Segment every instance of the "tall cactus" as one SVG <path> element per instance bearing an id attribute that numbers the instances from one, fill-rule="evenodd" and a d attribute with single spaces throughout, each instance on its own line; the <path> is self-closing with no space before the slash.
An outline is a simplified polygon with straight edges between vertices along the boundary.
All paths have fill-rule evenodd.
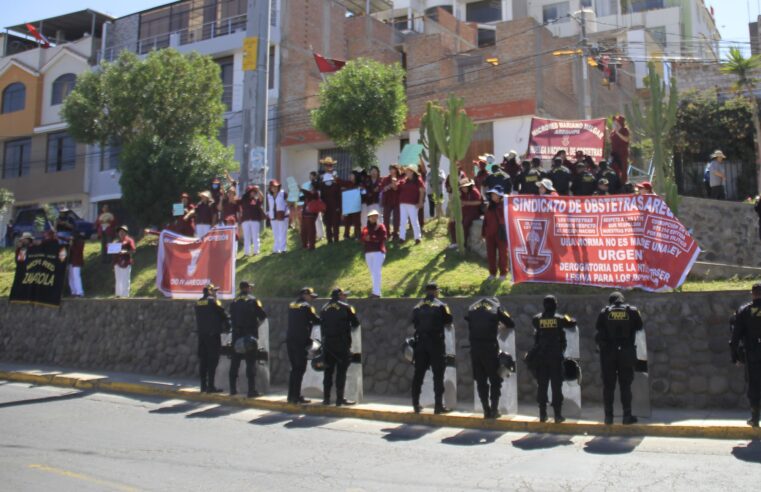
<path id="1" fill-rule="evenodd" d="M 442 197 L 441 184 L 439 175 L 441 152 L 436 144 L 432 135 L 431 120 L 431 113 L 442 110 L 441 106 L 434 102 L 428 101 L 426 107 L 426 111 L 421 118 L 420 127 L 420 136 L 417 142 L 424 146 L 423 157 L 430 165 L 430 182 L 434 199 L 436 206 L 436 216 L 440 217 L 442 214 L 441 206 L 442 202 Z"/>
<path id="2" fill-rule="evenodd" d="M 633 132 L 641 138 L 651 138 L 653 145 L 653 160 L 655 171 L 655 175 L 653 179 L 656 193 L 662 196 L 675 214 L 678 212 L 679 199 L 672 156 L 671 144 L 669 140 L 670 133 L 675 123 L 678 106 L 678 92 L 675 78 L 670 78 L 668 92 L 665 84 L 656 71 L 654 63 L 650 62 L 648 66 L 648 74 L 644 82 L 650 97 L 643 110 L 639 101 L 635 101 L 631 106 L 626 105 L 626 115 L 631 124 Z"/>
<path id="3" fill-rule="evenodd" d="M 453 190 L 450 209 L 454 219 L 458 251 L 463 254 L 465 250 L 465 240 L 462 219 L 462 210 L 459 189 L 459 172 L 458 163 L 466 154 L 470 145 L 475 126 L 464 110 L 464 99 L 450 95 L 446 101 L 446 106 L 430 112 L 430 125 L 437 146 L 440 150 L 450 161 L 450 171 L 449 175 L 450 185 Z"/>

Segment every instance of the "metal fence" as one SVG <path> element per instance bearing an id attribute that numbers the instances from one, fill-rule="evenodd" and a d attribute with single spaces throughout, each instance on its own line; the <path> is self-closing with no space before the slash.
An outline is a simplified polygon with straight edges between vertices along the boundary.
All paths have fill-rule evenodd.
<path id="1" fill-rule="evenodd" d="M 704 174 L 707 162 L 693 162 L 691 163 L 683 163 L 682 170 L 678 185 L 682 194 L 690 196 L 707 197 L 708 195 L 704 181 Z M 749 179 L 747 172 L 743 172 L 744 163 L 735 161 L 731 162 L 725 160 L 726 180 L 725 192 L 727 200 L 740 200 L 746 198 L 741 191 L 749 188 L 743 185 L 742 181 Z"/>

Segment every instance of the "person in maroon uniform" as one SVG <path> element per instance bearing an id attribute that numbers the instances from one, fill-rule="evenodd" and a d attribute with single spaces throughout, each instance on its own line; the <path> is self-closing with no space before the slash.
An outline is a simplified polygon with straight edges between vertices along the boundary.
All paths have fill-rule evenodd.
<path id="1" fill-rule="evenodd" d="M 481 213 L 482 196 L 476 188 L 473 181 L 466 177 L 460 180 L 460 194 L 463 226 L 465 241 L 467 241 L 472 223 L 480 217 Z M 453 249 L 457 248 L 455 221 L 451 220 L 448 225 L 448 230 L 451 242 L 449 248 Z"/>
<path id="2" fill-rule="evenodd" d="M 244 244 L 244 254 L 247 256 L 258 255 L 260 251 L 260 234 L 262 223 L 264 220 L 264 206 L 263 208 L 264 197 L 258 186 L 249 184 L 239 202 Z"/>
<path id="3" fill-rule="evenodd" d="M 361 231 L 361 209 L 357 212 L 348 214 L 343 216 L 344 232 L 343 238 L 346 240 L 352 237 L 357 240 L 359 240 Z M 361 168 L 355 168 L 352 172 L 351 180 L 340 180 L 338 181 L 341 186 L 341 191 L 360 189 L 362 186 L 365 175 Z M 353 234 L 350 232 L 353 227 Z"/>
<path id="4" fill-rule="evenodd" d="M 418 169 L 417 173 L 419 176 L 423 184 L 423 188 L 425 191 L 425 185 L 427 177 L 427 169 L 422 158 L 423 157 L 419 158 Z M 423 227 L 425 222 L 425 215 L 424 211 L 425 207 L 421 206 L 418 210 L 418 219 L 421 229 L 421 231 Z"/>
<path id="5" fill-rule="evenodd" d="M 196 204 L 194 208 L 188 211 L 184 217 L 188 219 L 194 216 L 195 220 L 195 238 L 202 238 L 211 228 L 214 223 L 215 225 L 215 210 L 213 207 L 212 194 L 208 191 L 203 191 L 199 193 L 201 201 Z"/>
<path id="6" fill-rule="evenodd" d="M 324 170 L 320 184 L 319 191 L 322 199 L 326 205 L 326 209 L 323 215 L 323 220 L 325 227 L 325 235 L 329 243 L 338 242 L 339 238 L 341 219 L 341 210 L 342 204 L 341 187 L 334 170 L 336 162 L 332 157 L 327 157 L 319 161 Z"/>
<path id="7" fill-rule="evenodd" d="M 84 294 L 81 277 L 81 272 L 84 262 L 84 250 L 85 242 L 82 233 L 75 232 L 71 239 L 69 254 L 69 269 L 68 276 L 69 288 L 72 296 L 77 297 L 83 297 Z"/>
<path id="8" fill-rule="evenodd" d="M 627 183 L 628 179 L 629 151 L 629 139 L 630 135 L 629 130 L 626 125 L 625 117 L 621 115 L 617 115 L 614 119 L 613 124 L 613 128 L 610 135 L 612 164 L 611 167 L 619 177 L 620 181 L 622 185 Z"/>
<path id="9" fill-rule="evenodd" d="M 239 221 L 239 201 L 234 187 L 229 187 L 218 205 L 218 212 L 222 222 L 226 225 L 237 225 Z"/>
<path id="10" fill-rule="evenodd" d="M 371 210 L 368 214 L 367 220 L 368 220 L 367 226 L 362 230 L 361 239 L 364 246 L 365 257 L 372 279 L 372 291 L 371 298 L 377 298 L 381 297 L 382 276 L 381 271 L 385 259 L 386 249 L 385 242 L 387 238 L 387 232 L 384 225 L 378 223 L 379 213 L 377 210 Z"/>
<path id="11" fill-rule="evenodd" d="M 484 156 L 479 156 L 478 160 L 474 161 L 474 164 L 478 166 L 478 171 L 474 179 L 475 187 L 479 192 L 483 194 L 486 190 L 484 188 L 484 183 L 486 179 L 489 175 L 489 171 L 487 169 L 487 155 L 482 155 Z"/>
<path id="12" fill-rule="evenodd" d="M 178 234 L 190 237 L 193 237 L 195 233 L 194 214 L 189 213 L 194 209 L 194 205 L 189 203 L 189 195 L 183 192 L 180 197 L 183 208 L 183 215 L 175 217 L 171 223 L 167 225 L 167 229 Z"/>
<path id="13" fill-rule="evenodd" d="M 399 234 L 399 238 L 403 243 L 406 239 L 407 225 L 408 221 L 412 226 L 415 242 L 419 244 L 422 236 L 420 223 L 418 219 L 418 210 L 423 207 L 425 196 L 425 186 L 421 178 L 416 171 L 417 167 L 413 165 L 405 168 L 405 178 L 398 187 L 399 193 L 400 225 Z"/>
<path id="14" fill-rule="evenodd" d="M 115 297 L 120 297 L 124 298 L 129 297 L 130 293 L 131 271 L 131 267 L 133 263 L 133 255 L 136 250 L 134 239 L 129 236 L 127 226 L 123 225 L 118 228 L 118 239 L 115 241 L 121 243 L 121 251 L 117 254 L 113 255 L 113 261 L 115 276 Z"/>
<path id="15" fill-rule="evenodd" d="M 398 238 L 400 221 L 399 186 L 402 180 L 401 174 L 401 170 L 398 164 L 393 164 L 389 166 L 389 174 L 381 180 L 381 201 L 383 208 L 383 221 L 389 234 L 394 238 Z"/>
<path id="16" fill-rule="evenodd" d="M 367 214 L 373 210 L 380 212 L 381 182 L 382 184 L 379 167 L 374 165 L 370 167 L 369 175 L 365 176 L 362 186 L 362 205 L 361 224 L 363 228 L 367 225 Z"/>
<path id="17" fill-rule="evenodd" d="M 314 250 L 316 241 L 316 223 L 318 215 L 324 206 L 324 202 L 320 201 L 318 172 L 312 171 L 310 174 L 309 187 L 300 189 L 303 202 L 301 224 L 301 239 L 303 248 L 307 250 Z"/>
<path id="18" fill-rule="evenodd" d="M 486 194 L 488 200 L 488 204 L 484 213 L 484 217 L 482 229 L 482 236 L 485 239 L 490 280 L 495 279 L 498 272 L 502 282 L 506 279 L 507 271 L 507 236 L 503 204 L 503 190 L 498 184 L 495 188 L 488 190 Z"/>

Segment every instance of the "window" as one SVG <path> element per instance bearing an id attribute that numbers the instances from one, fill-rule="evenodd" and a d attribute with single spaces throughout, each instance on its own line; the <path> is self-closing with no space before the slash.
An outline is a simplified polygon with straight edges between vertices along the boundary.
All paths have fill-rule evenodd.
<path id="1" fill-rule="evenodd" d="M 56 172 L 74 169 L 76 162 L 76 145 L 74 140 L 65 132 L 56 132 L 48 135 L 47 172 Z"/>
<path id="2" fill-rule="evenodd" d="M 664 9 L 664 0 L 629 0 L 629 12 L 641 12 L 651 10 L 660 9 Z"/>
<path id="3" fill-rule="evenodd" d="M 480 75 L 480 71 L 484 68 L 482 56 L 468 56 L 457 60 L 458 76 L 458 83 L 473 83 L 478 82 Z"/>
<path id="4" fill-rule="evenodd" d="M 117 170 L 120 162 L 120 156 L 122 149 L 121 144 L 116 140 L 112 140 L 106 149 L 102 149 L 103 154 L 101 158 L 100 167 L 100 171 Z"/>
<path id="5" fill-rule="evenodd" d="M 2 177 L 5 179 L 29 175 L 31 146 L 31 138 L 25 138 L 6 142 L 4 150 L 3 170 Z"/>
<path id="6" fill-rule="evenodd" d="M 501 4 L 501 0 L 483 0 L 466 4 L 466 21 L 469 22 L 485 23 L 494 22 L 498 22 L 502 20 Z"/>
<path id="7" fill-rule="evenodd" d="M 569 2 L 566 1 L 543 6 L 543 22 L 548 23 L 556 21 L 559 22 L 569 22 L 570 18 L 569 15 L 570 11 L 569 6 Z"/>
<path id="8" fill-rule="evenodd" d="M 24 110 L 25 106 L 25 85 L 19 82 L 8 85 L 4 90 L 2 96 L 2 114 Z"/>
<path id="9" fill-rule="evenodd" d="M 496 43 L 496 31 L 492 29 L 478 29 L 478 47 L 494 46 Z"/>
<path id="10" fill-rule="evenodd" d="M 580 5 L 581 8 L 592 8 L 592 0 L 581 0 Z"/>
<path id="11" fill-rule="evenodd" d="M 667 37 L 666 30 L 665 26 L 656 27 L 647 29 L 654 41 L 664 48 L 667 46 Z"/>
<path id="12" fill-rule="evenodd" d="M 76 81 L 76 75 L 70 73 L 59 76 L 53 83 L 52 88 L 51 105 L 55 105 L 62 104 L 64 100 L 74 88 Z"/>
<path id="13" fill-rule="evenodd" d="M 596 0 L 595 10 L 597 17 L 609 16 L 618 14 L 618 0 Z"/>
<path id="14" fill-rule="evenodd" d="M 222 102 L 226 105 L 227 111 L 231 111 L 232 107 L 233 89 L 233 57 L 227 57 L 225 58 L 217 59 L 216 61 L 220 67 L 220 72 L 223 88 Z"/>
<path id="15" fill-rule="evenodd" d="M 340 179 L 348 180 L 351 176 L 352 162 L 351 157 L 348 151 L 338 148 L 334 148 L 332 149 L 325 149 L 319 150 L 318 160 L 321 160 L 329 156 L 336 160 L 338 164 L 333 168 Z"/>

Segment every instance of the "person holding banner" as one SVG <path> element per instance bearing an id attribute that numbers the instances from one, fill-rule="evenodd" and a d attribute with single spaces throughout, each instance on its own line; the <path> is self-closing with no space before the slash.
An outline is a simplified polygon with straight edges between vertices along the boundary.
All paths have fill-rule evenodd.
<path id="1" fill-rule="evenodd" d="M 371 210 L 368 214 L 368 225 L 362 230 L 361 241 L 363 242 L 366 262 L 370 271 L 372 280 L 372 291 L 371 298 L 381 298 L 381 293 L 382 278 L 381 273 L 383 264 L 385 260 L 386 250 L 385 242 L 387 238 L 387 232 L 384 225 L 378 223 L 379 215 L 378 210 Z"/>
<path id="2" fill-rule="evenodd" d="M 555 197 L 559 196 L 553 185 L 553 181 L 548 178 L 544 178 L 538 182 L 538 191 L 540 196 L 546 196 Z"/>
<path id="3" fill-rule="evenodd" d="M 258 255 L 260 251 L 260 235 L 261 225 L 264 219 L 264 215 L 263 202 L 264 198 L 258 186 L 249 184 L 240 200 L 240 206 L 244 247 L 244 254 L 247 256 Z"/>
<path id="4" fill-rule="evenodd" d="M 118 228 L 118 239 L 117 243 L 120 243 L 120 250 L 114 256 L 113 261 L 115 276 L 115 297 L 120 298 L 125 298 L 130 296 L 131 271 L 131 267 L 133 263 L 133 255 L 136 249 L 134 240 L 128 234 L 128 229 L 126 225 L 123 225 Z"/>
<path id="5" fill-rule="evenodd" d="M 507 236 L 503 200 L 503 189 L 498 185 L 486 192 L 488 203 L 484 215 L 482 230 L 482 235 L 485 241 L 486 245 L 489 274 L 488 280 L 494 280 L 499 271 L 500 278 L 500 282 L 506 279 L 508 265 Z"/>
<path id="6" fill-rule="evenodd" d="M 191 217 L 195 217 L 195 238 L 201 238 L 208 233 L 215 221 L 215 212 L 213 205 L 212 194 L 208 191 L 201 191 L 198 195 L 201 199 L 201 201 L 185 214 L 184 219 L 188 221 Z"/>
<path id="7" fill-rule="evenodd" d="M 267 196 L 268 204 L 268 217 L 269 217 L 274 239 L 273 246 L 273 253 L 276 254 L 286 253 L 287 247 L 288 220 L 289 210 L 287 200 L 287 195 L 283 190 L 279 181 L 274 179 L 269 182 L 269 187 Z"/>
<path id="8" fill-rule="evenodd" d="M 418 210 L 423 207 L 425 196 L 425 186 L 417 171 L 417 165 L 412 165 L 405 168 L 405 178 L 399 187 L 399 197 L 400 223 L 399 238 L 402 243 L 406 240 L 407 227 L 408 221 L 413 229 L 415 244 L 419 244 L 421 240 L 421 228 L 418 218 Z"/>
<path id="9" fill-rule="evenodd" d="M 400 221 L 399 186 L 402 180 L 400 167 L 396 164 L 389 165 L 389 174 L 381 181 L 381 200 L 383 208 L 383 221 L 390 236 L 395 239 L 398 238 Z"/>
<path id="10" fill-rule="evenodd" d="M 611 151 L 612 168 L 619 177 L 622 184 L 626 184 L 628 180 L 629 150 L 629 141 L 630 133 L 626 125 L 625 117 L 621 115 L 617 115 L 613 121 L 613 128 L 610 135 Z"/>

